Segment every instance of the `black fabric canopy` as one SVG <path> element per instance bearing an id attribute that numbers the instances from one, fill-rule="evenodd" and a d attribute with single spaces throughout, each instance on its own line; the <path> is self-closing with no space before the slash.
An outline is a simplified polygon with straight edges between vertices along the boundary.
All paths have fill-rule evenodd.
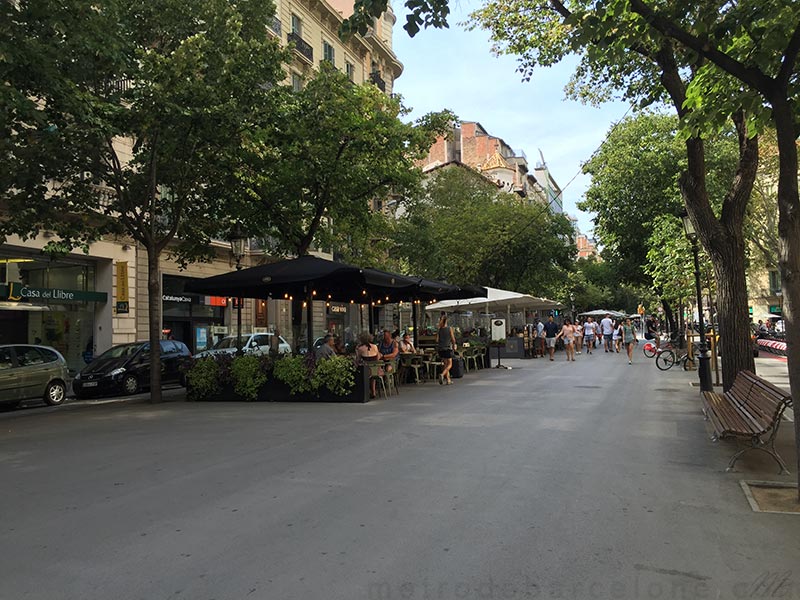
<path id="1" fill-rule="evenodd" d="M 466 298 L 487 295 L 486 289 L 471 286 L 461 287 L 437 281 L 391 273 L 376 269 L 364 268 L 310 256 L 302 256 L 189 282 L 185 291 L 204 294 L 264 299 L 270 297 L 279 298 L 330 300 L 346 302 L 368 303 L 380 299 L 382 303 L 403 301 Z"/>
<path id="2" fill-rule="evenodd" d="M 363 268 L 306 255 L 297 258 L 281 260 L 276 262 L 188 282 L 185 288 L 187 292 L 221 296 L 264 299 L 271 297 L 278 299 L 335 301 L 362 304 L 383 304 L 404 301 L 470 298 L 487 295 L 487 289 L 470 286 L 462 288 L 447 283 L 391 273 L 376 269 Z M 307 327 L 307 348 L 312 348 L 312 326 Z M 308 315 L 307 320 L 311 324 L 311 303 L 307 304 Z M 416 324 L 416 310 L 412 312 Z"/>

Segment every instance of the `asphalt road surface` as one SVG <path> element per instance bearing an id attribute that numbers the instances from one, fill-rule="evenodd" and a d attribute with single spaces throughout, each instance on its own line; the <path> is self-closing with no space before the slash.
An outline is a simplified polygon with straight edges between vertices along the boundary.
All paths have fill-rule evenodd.
<path id="1" fill-rule="evenodd" d="M 520 369 L 473 372 L 447 388 L 434 383 L 402 387 L 401 395 L 363 405 L 206 403 L 114 404 L 0 414 L 0 600 L 243 600 L 525 598 L 800 598 L 800 516 L 752 512 L 739 486 L 740 478 L 788 480 L 758 455 L 739 462 L 740 473 L 723 472 L 734 446 L 709 442 L 692 373 L 660 372 L 637 351 L 634 364 L 602 352 L 572 362 L 543 360 L 507 361 Z"/>

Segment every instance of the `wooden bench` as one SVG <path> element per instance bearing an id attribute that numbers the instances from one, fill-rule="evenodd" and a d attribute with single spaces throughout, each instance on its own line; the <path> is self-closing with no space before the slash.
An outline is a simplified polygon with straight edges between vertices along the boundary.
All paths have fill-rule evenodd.
<path id="1" fill-rule="evenodd" d="M 740 456 L 749 450 L 760 450 L 772 456 L 780 466 L 781 473 L 789 473 L 784 462 L 775 450 L 774 443 L 784 410 L 792 404 L 791 396 L 772 384 L 760 378 L 750 371 L 742 371 L 736 376 L 733 386 L 722 395 L 714 392 L 703 392 L 703 413 L 713 426 L 715 433 L 712 437 L 712 441 L 729 437 L 749 438 L 750 445 L 737 451 L 732 457 L 726 470 L 731 471 Z M 769 433 L 768 439 L 763 438 Z"/>

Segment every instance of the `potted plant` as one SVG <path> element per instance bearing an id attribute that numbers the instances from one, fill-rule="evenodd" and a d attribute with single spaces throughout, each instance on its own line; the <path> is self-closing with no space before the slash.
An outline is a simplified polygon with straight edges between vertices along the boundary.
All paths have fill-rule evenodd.
<path id="1" fill-rule="evenodd" d="M 356 368 L 351 359 L 343 356 L 334 356 L 324 360 L 318 361 L 313 375 L 311 379 L 320 400 L 335 401 L 342 401 L 354 392 L 356 381 Z"/>

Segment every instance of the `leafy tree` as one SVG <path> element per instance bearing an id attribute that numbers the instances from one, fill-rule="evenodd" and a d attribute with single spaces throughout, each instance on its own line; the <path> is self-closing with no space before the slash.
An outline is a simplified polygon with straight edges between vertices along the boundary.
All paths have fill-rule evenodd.
<path id="1" fill-rule="evenodd" d="M 526 203 L 516 195 L 500 192 L 495 185 L 471 169 L 454 167 L 436 171 L 431 174 L 422 192 L 408 199 L 405 210 L 398 223 L 396 241 L 399 255 L 407 262 L 409 271 L 419 275 L 461 284 L 468 283 L 528 292 L 538 295 L 549 295 L 564 288 L 575 252 L 572 227 L 565 217 L 551 213 L 546 205 Z"/>
<path id="2" fill-rule="evenodd" d="M 4 48 L 14 49 L 3 78 L 11 87 L 3 92 L 4 127 L 14 132 L 5 149 L 22 159 L 16 177 L 2 176 L 2 199 L 12 217 L 1 224 L 2 233 L 34 234 L 44 226 L 60 234 L 59 248 L 68 248 L 110 232 L 124 233 L 140 243 L 147 253 L 151 359 L 150 380 L 152 401 L 159 402 L 161 369 L 159 352 L 161 289 L 159 258 L 167 248 L 183 263 L 208 256 L 210 236 L 221 233 L 229 203 L 218 185 L 232 168 L 252 126 L 271 107 L 269 84 L 283 78 L 281 67 L 284 53 L 263 27 L 274 7 L 267 1 L 233 3 L 227 0 L 199 0 L 189 4 L 175 0 L 108 2 L 24 2 L 2 4 L 8 18 Z M 47 155 L 53 147 L 60 149 L 53 157 Z M 46 61 L 55 57 L 55 68 Z"/>
<path id="3" fill-rule="evenodd" d="M 267 249 L 278 255 L 303 255 L 314 249 L 332 249 L 341 240 L 356 241 L 352 248 L 366 249 L 365 239 L 369 237 L 370 225 L 376 222 L 370 210 L 370 201 L 402 193 L 418 184 L 421 173 L 415 162 L 427 152 L 438 134 L 442 134 L 455 117 L 449 112 L 432 113 L 411 124 L 400 119 L 408 113 L 398 99 L 386 95 L 372 84 L 354 85 L 345 74 L 324 62 L 318 71 L 299 92 L 287 87 L 274 89 L 282 118 L 276 125 L 269 118 L 252 137 L 246 157 L 237 170 L 238 187 L 242 190 L 241 212 L 246 229 L 261 240 Z M 295 340 L 299 342 L 302 299 L 294 299 L 293 314 Z"/>
<path id="4" fill-rule="evenodd" d="M 774 132 L 768 130 L 762 137 L 758 172 L 747 214 L 746 233 L 754 264 L 771 269 L 778 269 L 780 252 L 779 217 L 776 186 L 779 169 L 777 147 Z"/>
<path id="5" fill-rule="evenodd" d="M 651 233 L 658 227 L 657 222 L 663 215 L 678 215 L 683 205 L 679 184 L 680 173 L 687 168 L 685 145 L 678 135 L 678 118 L 660 113 L 644 112 L 624 120 L 612 127 L 600 148 L 584 166 L 584 171 L 592 175 L 592 182 L 578 208 L 595 212 L 595 234 L 604 246 L 603 257 L 615 267 L 625 281 L 650 286 L 661 292 L 662 279 L 654 279 L 649 250 L 655 249 L 654 256 L 679 248 L 662 237 L 652 238 Z M 737 142 L 731 132 L 723 132 L 710 140 L 705 153 L 709 195 L 716 214 L 720 209 L 720 200 L 733 176 L 737 160 Z M 674 328 L 670 303 L 686 297 L 664 290 L 662 306 L 670 323 Z M 671 233 L 683 238 L 683 231 L 669 229 Z"/>

